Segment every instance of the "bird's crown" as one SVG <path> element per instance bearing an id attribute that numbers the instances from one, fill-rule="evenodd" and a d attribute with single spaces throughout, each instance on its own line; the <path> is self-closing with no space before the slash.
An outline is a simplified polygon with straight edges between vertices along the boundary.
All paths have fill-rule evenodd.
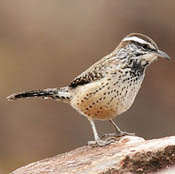
<path id="1" fill-rule="evenodd" d="M 123 39 L 122 40 L 120 44 L 120 46 L 122 46 L 127 45 L 132 43 L 138 46 L 138 47 L 142 47 L 145 50 L 158 50 L 158 47 L 156 43 L 149 37 L 143 34 L 137 33 L 132 33 L 128 35 Z"/>

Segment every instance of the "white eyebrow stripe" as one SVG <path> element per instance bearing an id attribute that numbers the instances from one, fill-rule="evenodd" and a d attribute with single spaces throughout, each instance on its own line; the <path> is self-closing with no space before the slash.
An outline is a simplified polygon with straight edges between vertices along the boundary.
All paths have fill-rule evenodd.
<path id="1" fill-rule="evenodd" d="M 136 36 L 130 36 L 132 37 L 127 37 L 122 40 L 123 41 L 134 41 L 138 43 L 145 44 L 149 45 L 151 47 L 149 48 L 155 49 L 154 45 L 152 45 L 152 43 L 146 41 Z"/>
<path id="2" fill-rule="evenodd" d="M 135 36 L 130 36 L 132 37 L 127 37 L 122 40 L 125 41 L 133 41 L 143 44 L 149 44 L 149 43 L 142 39 Z"/>

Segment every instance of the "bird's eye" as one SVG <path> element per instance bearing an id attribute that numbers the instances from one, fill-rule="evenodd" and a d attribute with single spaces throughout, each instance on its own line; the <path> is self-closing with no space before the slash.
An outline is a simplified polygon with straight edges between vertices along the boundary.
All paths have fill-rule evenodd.
<path id="1" fill-rule="evenodd" d="M 143 44 L 142 47 L 145 49 L 149 49 L 149 46 L 147 44 Z"/>
<path id="2" fill-rule="evenodd" d="M 140 53 L 136 53 L 136 57 L 141 56 L 139 55 L 143 55 Z"/>

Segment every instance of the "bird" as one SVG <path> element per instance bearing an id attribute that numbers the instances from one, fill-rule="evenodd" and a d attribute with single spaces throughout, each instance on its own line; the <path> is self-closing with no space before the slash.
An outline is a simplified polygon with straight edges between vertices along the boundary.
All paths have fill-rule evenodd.
<path id="1" fill-rule="evenodd" d="M 156 61 L 159 58 L 163 58 L 169 60 L 170 58 L 166 53 L 160 50 L 155 42 L 149 37 L 143 34 L 139 33 L 131 33 L 122 39 L 118 46 L 112 52 L 95 63 L 71 81 L 68 86 L 56 88 L 51 88 L 35 90 L 26 91 L 13 94 L 7 97 L 8 100 L 14 100 L 22 98 L 33 97 L 40 97 L 46 99 L 52 99 L 57 101 L 61 101 L 69 104 L 82 115 L 86 117 L 89 121 L 91 125 L 94 137 L 94 141 L 90 141 L 89 144 L 95 144 L 99 146 L 105 146 L 111 143 L 111 139 L 109 138 L 106 139 L 100 138 L 95 125 L 95 120 L 109 121 L 114 127 L 116 131 L 114 134 L 118 136 L 123 135 L 131 135 L 128 133 L 123 131 L 117 126 L 113 120 L 115 117 L 127 111 L 132 105 L 141 86 L 145 76 L 145 71 L 149 65 Z"/>

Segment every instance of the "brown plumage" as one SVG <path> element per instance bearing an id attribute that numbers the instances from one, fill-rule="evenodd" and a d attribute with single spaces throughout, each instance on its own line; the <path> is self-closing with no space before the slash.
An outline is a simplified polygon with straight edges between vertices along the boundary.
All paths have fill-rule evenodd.
<path id="1" fill-rule="evenodd" d="M 142 34 L 134 33 L 127 36 L 121 41 L 119 45 L 114 51 L 97 62 L 73 80 L 67 87 L 59 88 L 51 88 L 40 90 L 35 90 L 14 94 L 8 97 L 8 100 L 14 100 L 19 98 L 34 97 L 50 98 L 56 100 L 63 101 L 70 104 L 76 110 L 83 115 L 87 117 L 91 124 L 93 130 L 95 141 L 98 145 L 102 146 L 110 143 L 112 141 L 101 140 L 98 135 L 97 131 L 95 127 L 94 120 L 109 120 L 115 127 L 118 135 L 124 134 L 123 133 L 112 120 L 112 119 L 126 111 L 130 108 L 140 88 L 144 78 L 146 68 L 159 57 L 161 57 L 169 59 L 169 56 L 165 53 L 159 50 L 155 42 L 150 38 Z"/>

